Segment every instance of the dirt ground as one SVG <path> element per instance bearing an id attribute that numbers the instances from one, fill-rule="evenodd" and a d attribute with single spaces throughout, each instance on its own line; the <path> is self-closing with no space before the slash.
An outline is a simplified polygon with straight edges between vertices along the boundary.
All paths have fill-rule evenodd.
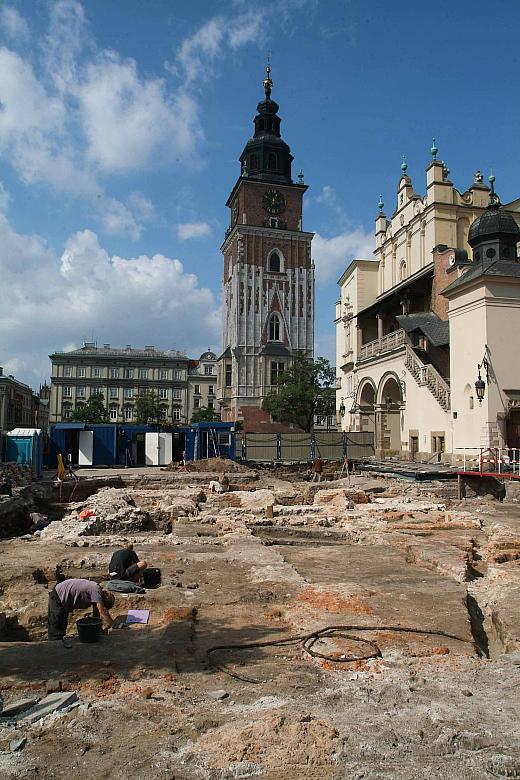
<path id="1" fill-rule="evenodd" d="M 168 778 L 172 780 L 224 780 L 249 777 L 339 780 L 443 780 L 520 777 L 519 703 L 520 663 L 520 507 L 514 485 L 502 504 L 489 497 L 453 500 L 453 492 L 440 483 L 419 486 L 413 482 L 366 474 L 312 485 L 299 472 L 241 469 L 230 474 L 232 492 L 219 496 L 207 490 L 216 472 L 126 471 L 118 475 L 84 471 L 72 504 L 49 485 L 26 491 L 15 506 L 50 510 L 55 521 L 40 534 L 0 539 L 0 637 L 0 692 L 5 706 L 28 695 L 43 697 L 48 690 L 76 691 L 79 703 L 29 725 L 0 718 L 0 777 L 5 778 Z M 111 615 L 124 617 L 129 609 L 150 609 L 150 623 L 112 630 L 96 644 L 82 644 L 76 636 L 76 613 L 69 622 L 70 649 L 46 641 L 47 597 L 59 570 L 67 577 L 85 577 L 104 583 L 111 553 L 129 537 L 140 557 L 162 570 L 162 585 L 141 595 L 118 595 Z M 94 508 L 96 521 L 79 521 L 82 508 Z"/>

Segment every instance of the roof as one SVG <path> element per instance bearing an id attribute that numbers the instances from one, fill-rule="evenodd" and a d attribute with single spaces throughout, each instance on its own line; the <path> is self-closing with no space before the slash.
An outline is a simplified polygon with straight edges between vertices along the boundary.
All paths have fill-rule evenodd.
<path id="1" fill-rule="evenodd" d="M 218 359 L 216 354 L 210 350 L 208 350 L 201 355 L 199 360 L 202 361 L 215 361 Z"/>
<path id="2" fill-rule="evenodd" d="M 479 239 L 485 238 L 498 235 L 503 236 L 505 235 L 513 237 L 516 241 L 520 240 L 520 229 L 511 213 L 503 209 L 496 206 L 489 206 L 486 211 L 476 218 L 469 228 L 468 239 L 468 243 L 473 247 Z"/>
<path id="3" fill-rule="evenodd" d="M 423 278 L 433 275 L 433 261 L 426 266 L 408 277 L 388 290 L 384 293 L 378 296 L 374 302 L 357 313 L 358 316 L 365 314 L 378 307 L 381 303 L 389 299 L 397 293 L 399 293 L 415 283 L 417 281 Z"/>
<path id="4" fill-rule="evenodd" d="M 513 261 L 487 259 L 482 261 L 474 261 L 463 274 L 449 285 L 442 291 L 442 295 L 449 297 L 452 292 L 484 277 L 494 276 L 499 277 L 520 278 L 520 263 Z"/>
<path id="5" fill-rule="evenodd" d="M 275 342 L 268 342 L 263 348 L 260 353 L 261 355 L 276 356 L 290 356 L 291 353 L 283 344 Z"/>
<path id="6" fill-rule="evenodd" d="M 231 358 L 232 356 L 231 350 L 229 344 L 226 349 L 220 356 L 217 360 L 221 360 L 225 358 Z"/>
<path id="7" fill-rule="evenodd" d="M 36 434 L 41 434 L 41 429 L 37 428 L 15 428 L 8 432 L 6 436 L 30 437 L 34 436 Z"/>
<path id="8" fill-rule="evenodd" d="M 102 356 L 113 357 L 145 357 L 159 359 L 167 358 L 172 359 L 182 358 L 186 359 L 186 354 L 184 351 L 172 350 L 158 350 L 154 348 L 136 349 L 129 346 L 125 348 L 111 347 L 107 345 L 99 347 L 94 344 L 87 343 L 79 349 L 68 351 L 57 351 L 50 355 L 51 358 L 61 357 L 89 357 L 94 356 L 98 357 Z"/>
<path id="9" fill-rule="evenodd" d="M 432 312 L 419 312 L 414 314 L 396 316 L 396 318 L 402 328 L 408 333 L 418 330 L 422 332 L 428 339 L 433 346 L 441 346 L 449 343 L 449 322 L 441 320 L 437 315 Z"/>

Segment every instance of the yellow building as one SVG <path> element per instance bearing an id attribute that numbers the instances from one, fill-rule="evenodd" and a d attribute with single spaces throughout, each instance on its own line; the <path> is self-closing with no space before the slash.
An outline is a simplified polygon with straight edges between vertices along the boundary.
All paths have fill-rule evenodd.
<path id="1" fill-rule="evenodd" d="M 467 285 L 457 286 L 452 282 L 474 271 L 468 239 L 470 228 L 480 216 L 489 213 L 494 195 L 478 170 L 469 188 L 462 192 L 454 187 L 445 164 L 437 159 L 437 148 L 433 144 L 431 161 L 426 170 L 426 194 L 422 196 L 415 193 L 404 159 L 398 187 L 395 209 L 388 220 L 381 200 L 376 218 L 374 259 L 355 259 L 339 279 L 340 298 L 336 305 L 337 414 L 343 430 L 373 431 L 377 454 L 394 454 L 409 458 L 436 458 L 441 453 L 457 454 L 457 449 L 497 440 L 498 420 L 486 420 L 487 437 L 483 432 L 483 423 L 474 423 L 471 435 L 462 434 L 459 415 L 460 382 L 466 388 L 474 383 L 477 363 L 473 366 L 463 347 L 474 339 L 474 323 L 454 313 Z M 503 299 L 502 316 L 512 317 L 511 325 L 520 314 L 516 305 L 507 295 Z M 520 222 L 520 201 L 515 201 L 499 209 L 500 214 L 511 211 Z M 514 387 L 520 387 L 520 375 L 507 378 L 513 399 Z M 481 344 L 485 322 L 480 322 L 478 350 L 484 351 L 486 340 Z M 516 253 L 508 260 L 513 277 L 518 267 Z M 486 304 L 482 304 L 479 317 L 486 317 Z M 451 285 L 452 293 L 442 294 Z"/>

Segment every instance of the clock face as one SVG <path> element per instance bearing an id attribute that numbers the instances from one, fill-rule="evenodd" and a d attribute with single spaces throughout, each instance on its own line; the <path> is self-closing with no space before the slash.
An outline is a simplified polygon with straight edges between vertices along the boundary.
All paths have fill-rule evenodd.
<path id="1" fill-rule="evenodd" d="M 286 203 L 284 195 L 279 191 L 275 189 L 268 189 L 263 196 L 263 206 L 266 211 L 271 214 L 280 214 L 286 209 Z"/>

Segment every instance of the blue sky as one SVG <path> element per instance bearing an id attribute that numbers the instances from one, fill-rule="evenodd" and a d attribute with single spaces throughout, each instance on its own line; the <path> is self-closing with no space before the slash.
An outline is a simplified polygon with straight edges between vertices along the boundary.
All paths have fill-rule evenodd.
<path id="1" fill-rule="evenodd" d="M 239 172 L 238 156 L 250 135 L 268 50 L 272 51 L 273 96 L 280 105 L 283 135 L 295 155 L 294 174 L 302 167 L 307 185 L 304 227 L 317 233 L 314 242 L 317 292 L 316 353 L 333 358 L 336 280 L 353 257 L 371 255 L 373 222 L 381 192 L 389 215 L 393 209 L 402 155 L 406 155 L 415 190 L 421 194 L 433 136 L 457 186 L 464 192 L 477 168 L 496 174 L 496 188 L 505 203 L 517 196 L 520 164 L 518 149 L 519 4 L 513 1 L 463 0 L 428 4 L 351 0 L 279 0 L 182 3 L 178 0 L 0 0 L 0 366 L 34 387 L 49 374 L 48 352 L 80 346 L 83 339 L 114 344 L 184 349 L 194 357 L 209 346 L 220 350 L 220 244 L 229 218 L 224 204 Z"/>

